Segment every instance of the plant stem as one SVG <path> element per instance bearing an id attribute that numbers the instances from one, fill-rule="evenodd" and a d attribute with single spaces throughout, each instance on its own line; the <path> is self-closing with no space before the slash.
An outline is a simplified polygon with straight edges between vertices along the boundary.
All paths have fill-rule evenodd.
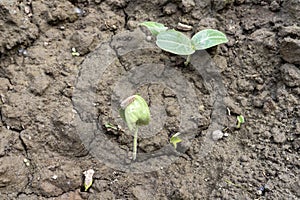
<path id="1" fill-rule="evenodd" d="M 185 62 L 184 63 L 186 67 L 190 62 L 191 58 L 191 55 L 188 55 Z"/>
<path id="2" fill-rule="evenodd" d="M 133 149 L 133 160 L 137 159 L 136 158 L 137 152 L 137 145 L 138 131 L 138 127 L 136 127 L 135 130 L 134 134 Z"/>

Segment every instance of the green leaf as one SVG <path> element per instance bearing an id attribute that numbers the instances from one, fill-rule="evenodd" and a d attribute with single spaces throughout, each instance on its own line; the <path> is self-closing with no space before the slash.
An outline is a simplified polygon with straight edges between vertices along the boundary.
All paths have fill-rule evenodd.
<path id="1" fill-rule="evenodd" d="M 87 184 L 85 182 L 84 185 L 85 190 L 83 191 L 87 192 L 87 191 L 91 186 L 93 183 L 93 181 L 91 181 L 91 182 Z"/>
<path id="2" fill-rule="evenodd" d="M 207 29 L 197 33 L 193 36 L 191 40 L 193 45 L 196 50 L 201 50 L 209 48 L 220 44 L 228 42 L 228 40 L 225 34 L 217 30 L 211 29 Z"/>
<path id="3" fill-rule="evenodd" d="M 238 115 L 240 116 L 237 116 L 237 120 L 238 124 L 237 123 L 237 128 L 240 128 L 241 124 L 243 124 L 245 121 L 243 116 L 242 115 Z"/>
<path id="4" fill-rule="evenodd" d="M 166 30 L 168 31 L 161 32 L 157 35 L 157 39 L 156 44 L 162 49 L 169 52 L 179 55 L 189 55 L 194 53 L 195 51 L 195 49 L 193 48 L 191 40 L 187 36 L 180 32 L 173 30 Z"/>
<path id="5" fill-rule="evenodd" d="M 139 24 L 145 26 L 150 30 L 150 31 L 153 35 L 157 36 L 160 32 L 165 31 L 168 29 L 168 28 L 163 25 L 163 24 L 155 22 L 147 21 L 149 22 L 144 22 Z"/>
<path id="6" fill-rule="evenodd" d="M 245 121 L 243 116 L 242 115 L 238 115 L 240 116 L 237 116 L 237 119 L 239 123 L 244 123 Z"/>
<path id="7" fill-rule="evenodd" d="M 173 135 L 170 139 L 170 143 L 172 143 L 173 144 L 175 149 L 177 148 L 177 143 L 179 143 L 183 140 L 177 136 L 181 135 L 179 134 L 181 133 L 177 133 Z"/>
<path id="8" fill-rule="evenodd" d="M 120 115 L 124 120 L 127 124 L 128 128 L 132 131 L 133 130 L 138 126 L 144 125 L 148 125 L 150 121 L 150 111 L 148 106 L 146 102 L 141 96 L 137 95 L 133 95 L 124 100 L 121 104 Z"/>

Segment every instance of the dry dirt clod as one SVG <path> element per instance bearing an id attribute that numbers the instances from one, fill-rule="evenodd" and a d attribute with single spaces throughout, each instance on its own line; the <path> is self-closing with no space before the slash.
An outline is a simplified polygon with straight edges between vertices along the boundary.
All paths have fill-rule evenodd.
<path id="1" fill-rule="evenodd" d="M 282 78 L 285 84 L 290 87 L 299 87 L 300 85 L 300 69 L 295 66 L 296 65 L 290 64 L 283 64 L 280 69 Z"/>
<path id="2" fill-rule="evenodd" d="M 280 46 L 280 53 L 283 59 L 288 62 L 294 64 L 300 64 L 300 40 L 296 39 L 293 39 L 289 37 L 286 38 L 285 37 Z"/>

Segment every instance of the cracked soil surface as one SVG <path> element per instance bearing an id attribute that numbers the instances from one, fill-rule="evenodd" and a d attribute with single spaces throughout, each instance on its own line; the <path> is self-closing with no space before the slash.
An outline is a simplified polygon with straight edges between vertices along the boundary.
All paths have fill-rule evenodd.
<path id="1" fill-rule="evenodd" d="M 54 199 L 58 200 L 103 199 L 183 199 L 300 199 L 300 0 L 227 0 L 79 0 L 0 0 L 0 185 L 0 199 L 7 200 L 15 199 L 30 200 Z M 81 120 L 96 119 L 111 142 L 130 154 L 133 136 L 126 133 L 125 127 L 112 111 L 114 103 L 112 92 L 118 80 L 135 66 L 151 63 L 156 65 L 148 73 L 158 77 L 162 74 L 160 66 L 168 66 L 169 72 L 178 73 L 172 77 L 165 76 L 166 85 L 157 83 L 141 85 L 133 91 L 141 94 L 151 106 L 152 113 L 161 112 L 166 116 L 164 124 L 153 116 L 158 124 L 151 124 L 151 131 L 157 131 L 155 126 L 162 126 L 157 136 L 139 140 L 138 152 L 143 153 L 152 153 L 168 144 L 170 136 L 179 131 L 181 113 L 194 114 L 194 121 L 187 121 L 184 128 L 194 135 L 188 148 L 171 164 L 150 172 L 140 173 L 130 173 L 112 167 L 95 155 L 81 137 L 87 129 L 79 133 L 76 124 L 78 110 L 73 107 L 78 88 L 85 92 L 84 84 L 81 89 L 77 84 L 84 74 L 92 57 L 101 58 L 106 43 L 115 59 L 104 71 L 104 64 L 99 59 L 99 68 L 105 76 L 90 89 L 95 92 L 97 101 L 93 102 L 96 116 L 80 116 Z M 138 27 L 139 22 L 152 20 L 176 29 L 179 22 L 193 27 L 185 34 L 190 35 L 206 28 L 218 29 L 227 35 L 229 42 L 207 50 L 221 76 L 210 77 L 221 82 L 225 88 L 224 105 L 231 113 L 212 113 L 215 104 L 214 89 L 206 85 L 209 80 L 191 66 L 185 68 L 183 58 L 165 52 L 155 47 L 153 38 L 148 43 L 154 45 L 151 50 L 139 50 L 124 54 L 117 51 L 123 34 L 130 36 L 138 30 L 146 36 L 148 32 Z M 182 83 L 181 79 L 187 81 L 187 85 L 193 88 L 197 104 L 185 109 L 180 102 L 180 96 L 170 89 Z M 207 140 L 210 126 L 213 120 L 219 121 L 226 136 L 217 141 Z M 83 172 L 89 169 L 95 169 L 93 186 L 86 192 L 82 188 Z M 236 128 L 236 115 L 243 115 L 245 120 L 240 129 Z M 125 88 L 116 97 L 131 95 L 124 85 L 119 85 Z M 123 127 L 112 129 L 104 127 L 107 122 Z M 95 147 L 104 145 L 94 134 Z M 140 79 L 131 79 L 130 86 L 134 86 Z M 209 150 L 205 150 L 206 144 L 213 144 Z M 130 43 L 122 43 L 125 48 Z M 187 95 L 192 93 L 187 89 Z"/>

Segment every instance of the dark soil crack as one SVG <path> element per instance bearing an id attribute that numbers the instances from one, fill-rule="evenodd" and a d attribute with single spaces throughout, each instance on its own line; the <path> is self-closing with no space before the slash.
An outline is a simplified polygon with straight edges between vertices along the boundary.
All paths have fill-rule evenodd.
<path id="1" fill-rule="evenodd" d="M 125 23 L 124 24 L 124 28 L 128 30 L 129 30 L 128 26 L 129 16 L 126 11 L 125 9 L 127 8 L 123 8 L 122 10 L 125 16 L 124 19 Z"/>
<path id="2" fill-rule="evenodd" d="M 115 35 L 112 35 L 109 42 L 109 46 L 115 53 L 119 62 L 125 71 L 127 71 L 126 67 L 121 60 L 121 56 L 116 48 L 112 45 L 113 39 L 113 37 L 117 34 L 113 34 Z"/>

